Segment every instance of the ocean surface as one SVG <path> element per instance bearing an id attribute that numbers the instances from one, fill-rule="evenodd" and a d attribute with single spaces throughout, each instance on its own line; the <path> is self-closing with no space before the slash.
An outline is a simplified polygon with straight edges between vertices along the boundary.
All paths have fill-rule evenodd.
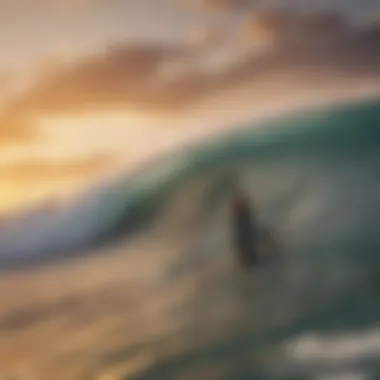
<path id="1" fill-rule="evenodd" d="M 39 208 L 2 223 L 0 236 L 0 380 L 15 380 L 228 379 L 372 379 L 380 379 L 380 99 L 365 99 L 334 106 L 308 109 L 284 116 L 244 125 L 240 130 L 170 152 L 133 172 L 109 178 L 84 192 L 63 208 Z M 263 265 L 247 273 L 236 266 L 230 228 L 229 199 L 236 186 L 248 194 L 263 226 L 274 233 L 280 246 L 279 255 L 267 257 Z"/>

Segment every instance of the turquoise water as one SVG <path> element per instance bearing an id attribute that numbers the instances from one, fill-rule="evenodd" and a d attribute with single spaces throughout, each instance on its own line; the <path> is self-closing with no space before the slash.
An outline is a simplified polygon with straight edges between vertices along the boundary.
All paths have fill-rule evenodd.
<path id="1" fill-rule="evenodd" d="M 97 310 L 94 326 L 110 313 L 118 321 L 105 333 L 94 327 L 93 336 L 101 339 L 102 348 L 86 345 L 86 363 L 96 372 L 111 371 L 117 365 L 145 360 L 144 365 L 119 377 L 127 379 L 312 379 L 327 376 L 354 374 L 374 379 L 380 376 L 380 100 L 376 99 L 304 112 L 251 125 L 227 135 L 168 154 L 136 172 L 106 182 L 79 197 L 71 206 L 59 213 L 47 213 L 31 223 L 28 219 L 0 232 L 1 266 L 5 269 L 23 268 L 27 263 L 36 265 L 28 270 L 41 281 L 54 266 L 42 269 L 42 264 L 63 263 L 68 276 L 78 266 L 89 268 L 119 285 L 115 288 L 105 281 L 106 299 L 97 297 L 91 307 Z M 241 273 L 234 265 L 234 251 L 231 245 L 227 207 L 231 188 L 237 185 L 245 190 L 255 205 L 263 225 L 276 233 L 281 244 L 281 256 L 251 273 Z M 315 348 L 308 358 L 290 351 L 300 338 L 311 335 L 333 341 L 337 358 L 319 356 Z M 137 318 L 146 321 L 143 329 L 131 335 L 131 323 Z M 358 343 L 365 334 L 375 340 L 363 355 L 359 348 L 370 343 Z M 349 338 L 350 355 L 338 341 Z M 121 260 L 116 269 L 100 260 Z M 114 334 L 126 337 L 117 345 L 110 339 Z M 71 318 L 80 320 L 83 316 L 72 312 Z M 322 351 L 327 352 L 330 346 L 325 342 Z M 73 340 L 81 330 L 74 330 Z M 13 315 L 4 309 L 2 315 Z"/>

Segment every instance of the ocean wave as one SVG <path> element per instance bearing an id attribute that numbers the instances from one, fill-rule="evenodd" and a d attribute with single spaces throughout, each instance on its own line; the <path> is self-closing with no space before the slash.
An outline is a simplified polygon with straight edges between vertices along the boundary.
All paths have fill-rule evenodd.
<path id="1" fill-rule="evenodd" d="M 355 350 L 356 361 L 337 359 L 331 364 L 314 349 L 315 358 L 301 358 L 298 338 L 311 333 L 321 336 L 332 332 L 345 335 L 377 329 L 380 319 L 380 226 L 379 222 L 380 154 L 380 101 L 374 100 L 327 110 L 308 112 L 269 122 L 265 127 L 253 130 L 252 126 L 183 151 L 172 152 L 162 160 L 133 175 L 122 176 L 84 193 L 66 209 L 24 219 L 0 231 L 0 266 L 22 268 L 31 263 L 49 263 L 51 259 L 75 257 L 76 261 L 53 267 L 41 266 L 19 273 L 5 271 L 0 278 L 4 301 L 0 315 L 0 332 L 8 333 L 1 337 L 9 346 L 24 345 L 27 337 L 54 326 L 49 352 L 37 342 L 38 349 L 29 363 L 33 371 L 43 368 L 38 378 L 91 379 L 106 376 L 129 379 L 174 379 L 186 377 L 201 379 L 304 379 L 357 373 L 372 376 L 379 375 L 379 352 L 373 347 L 362 355 Z M 244 190 L 249 196 L 263 226 L 277 234 L 281 249 L 275 260 L 249 273 L 242 273 L 235 265 L 228 210 L 231 190 L 237 187 Z M 86 253 L 97 252 L 98 256 L 86 257 Z M 25 302 L 25 295 L 28 291 L 32 300 Z M 11 296 L 4 289 L 15 289 Z M 68 367 L 75 373 L 68 375 Z"/>

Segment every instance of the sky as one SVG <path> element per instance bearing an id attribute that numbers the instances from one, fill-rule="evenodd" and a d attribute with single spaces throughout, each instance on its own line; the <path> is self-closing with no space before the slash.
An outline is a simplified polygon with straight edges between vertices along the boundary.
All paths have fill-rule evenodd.
<path id="1" fill-rule="evenodd" d="M 362 90 L 367 83 L 373 89 L 380 73 L 380 5 L 378 0 L 82 0 L 0 0 L 0 213 L 17 212 L 47 199 L 71 194 L 110 170 L 131 166 L 153 153 L 191 135 L 198 135 L 228 121 L 232 124 L 240 115 L 251 117 L 274 104 L 291 102 L 291 98 L 305 98 L 307 92 L 331 91 L 335 93 Z"/>

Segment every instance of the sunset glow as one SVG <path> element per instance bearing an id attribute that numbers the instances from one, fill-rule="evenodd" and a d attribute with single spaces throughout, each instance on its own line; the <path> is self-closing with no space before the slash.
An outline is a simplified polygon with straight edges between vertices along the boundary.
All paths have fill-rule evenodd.
<path id="1" fill-rule="evenodd" d="M 128 169 L 163 150 L 172 148 L 196 137 L 200 138 L 224 129 L 237 120 L 246 120 L 280 104 L 300 102 L 327 86 L 342 94 L 347 83 L 353 88 L 347 93 L 356 93 L 361 83 L 377 83 L 380 64 L 380 50 L 377 44 L 379 34 L 378 25 L 365 20 L 379 8 L 372 2 L 359 7 L 355 1 L 333 0 L 334 10 L 323 8 L 331 5 L 308 0 L 300 9 L 287 2 L 280 6 L 257 2 L 229 0 L 202 1 L 144 0 L 76 1 L 19 0 L 0 2 L 0 22 L 2 26 L 0 60 L 0 212 L 76 189 L 116 168 Z M 81 168 L 84 162 L 99 156 L 107 157 L 106 162 L 91 164 L 91 174 L 85 176 L 74 170 L 76 160 Z M 38 177 L 24 174 L 36 167 L 42 168 Z M 68 161 L 72 175 L 63 169 Z M 11 173 L 23 167 L 23 175 Z"/>
<path id="2" fill-rule="evenodd" d="M 148 149 L 150 145 L 162 135 L 164 125 L 157 120 L 141 115 L 123 112 L 109 112 L 92 115 L 85 115 L 78 117 L 47 117 L 39 120 L 40 133 L 41 137 L 35 142 L 25 145 L 13 146 L 3 152 L 0 161 L 0 180 L 3 184 L 0 190 L 0 212 L 7 211 L 17 208 L 51 197 L 69 194 L 85 185 L 89 179 L 95 179 L 111 169 L 115 165 L 122 163 L 126 164 L 129 160 L 141 155 L 141 151 Z M 2 167 L 27 165 L 35 160 L 51 165 L 44 175 L 42 168 L 37 177 L 27 176 L 25 171 L 19 175 L 15 175 L 14 170 L 2 170 Z M 95 160 L 91 169 L 82 162 L 98 156 L 108 157 L 107 164 Z M 70 163 L 70 169 L 62 172 L 62 167 Z"/>

